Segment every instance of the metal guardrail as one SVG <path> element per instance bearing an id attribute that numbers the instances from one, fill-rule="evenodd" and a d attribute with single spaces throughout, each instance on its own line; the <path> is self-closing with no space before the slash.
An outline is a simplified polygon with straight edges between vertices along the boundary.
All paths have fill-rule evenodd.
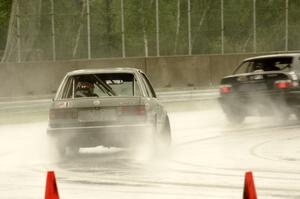
<path id="1" fill-rule="evenodd" d="M 173 91 L 157 92 L 158 98 L 161 102 L 165 103 L 172 102 L 188 101 L 205 100 L 209 100 L 216 99 L 219 95 L 217 89 L 206 89 L 204 90 L 195 90 L 177 91 Z M 39 100 L 38 97 L 29 99 L 20 99 L 14 98 L 9 100 L 7 97 L 5 102 L 4 100 L 0 101 L 0 112 L 10 111 L 15 110 L 26 110 L 30 109 L 30 110 L 34 109 L 37 110 L 48 109 L 49 106 L 51 102 L 50 96 L 49 96 L 45 99 L 42 98 L 46 96 L 42 96 Z"/>
<path id="2" fill-rule="evenodd" d="M 159 100 L 163 102 L 171 102 L 188 101 L 203 100 L 207 100 L 216 99 L 219 95 L 218 90 L 216 89 L 207 89 L 203 90 L 195 90 L 177 91 L 159 92 L 157 93 L 158 97 Z"/>

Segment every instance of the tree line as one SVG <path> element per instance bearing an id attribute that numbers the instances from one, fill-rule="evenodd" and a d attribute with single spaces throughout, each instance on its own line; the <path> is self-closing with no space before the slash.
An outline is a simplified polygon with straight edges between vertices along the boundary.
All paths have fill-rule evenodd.
<path id="1" fill-rule="evenodd" d="M 12 2 L 12 0 L 2 0 L 0 3 L 0 56 L 4 50 L 6 42 L 7 32 L 9 21 L 10 13 Z"/>
<path id="2" fill-rule="evenodd" d="M 300 0 L 223 0 L 223 8 L 220 0 L 190 0 L 191 10 L 188 9 L 188 0 L 159 0 L 159 50 L 161 56 L 178 55 L 187 55 L 190 49 L 192 54 L 221 54 L 223 49 L 225 53 L 267 52 L 274 51 L 299 50 L 300 42 L 299 32 Z M 88 36 L 90 36 L 92 58 L 122 57 L 122 34 L 124 34 L 125 42 L 125 52 L 127 57 L 146 56 L 157 56 L 156 0 L 124 0 L 124 32 L 122 32 L 121 0 L 89 0 L 90 14 L 90 35 L 88 35 L 87 22 L 87 0 L 73 0 L 63 1 L 53 0 L 54 4 L 55 50 L 58 59 L 77 59 L 88 58 Z M 22 60 L 46 59 L 50 60 L 53 56 L 53 37 L 51 28 L 52 20 L 51 0 L 19 0 L 20 6 Z M 0 10 L 0 49 L 4 48 L 5 44 L 7 28 L 12 0 L 1 1 Z M 35 16 L 31 16 L 28 8 L 39 8 L 40 12 L 35 11 Z M 191 37 L 189 39 L 189 15 L 191 26 L 190 33 Z M 11 42 L 17 42 L 13 38 Z"/>

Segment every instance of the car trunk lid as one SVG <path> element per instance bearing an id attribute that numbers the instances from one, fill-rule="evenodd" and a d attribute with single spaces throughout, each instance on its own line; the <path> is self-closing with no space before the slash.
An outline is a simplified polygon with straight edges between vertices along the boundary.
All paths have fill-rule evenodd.
<path id="1" fill-rule="evenodd" d="M 80 98 L 67 100 L 60 100 L 55 102 L 50 110 L 50 116 L 49 114 L 50 123 L 79 123 L 77 124 L 98 123 L 123 122 L 136 121 L 134 122 L 144 121 L 146 118 L 146 108 L 144 100 L 140 97 L 104 97 L 100 98 Z"/>
<path id="2" fill-rule="evenodd" d="M 270 92 L 274 92 L 279 91 L 282 89 L 288 89 L 296 86 L 297 82 L 296 78 L 293 78 L 293 75 L 285 72 L 271 71 L 269 72 L 256 72 L 236 75 L 228 76 L 222 79 L 221 84 L 220 90 L 221 94 L 234 93 L 241 93 Z"/>

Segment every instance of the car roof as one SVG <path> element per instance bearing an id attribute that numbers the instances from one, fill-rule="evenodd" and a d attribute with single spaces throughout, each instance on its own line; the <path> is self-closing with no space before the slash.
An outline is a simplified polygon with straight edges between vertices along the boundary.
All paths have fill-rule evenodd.
<path id="1" fill-rule="evenodd" d="M 106 73 L 135 73 L 141 71 L 141 69 L 125 67 L 120 67 L 116 68 L 110 68 L 92 69 L 85 69 L 75 70 L 67 73 L 68 76 L 77 75 L 91 74 Z"/>
<path id="2" fill-rule="evenodd" d="M 257 59 L 271 58 L 282 57 L 300 57 L 300 53 L 286 53 L 282 54 L 277 54 L 265 55 L 252 57 L 242 60 L 245 61 L 249 61 Z"/>

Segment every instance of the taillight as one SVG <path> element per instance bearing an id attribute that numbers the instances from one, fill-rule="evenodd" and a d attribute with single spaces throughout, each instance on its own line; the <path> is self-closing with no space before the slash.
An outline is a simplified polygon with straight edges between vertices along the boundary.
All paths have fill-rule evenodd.
<path id="1" fill-rule="evenodd" d="M 225 94 L 230 93 L 232 90 L 232 86 L 230 85 L 221 85 L 220 88 L 220 93 Z"/>
<path id="2" fill-rule="evenodd" d="M 78 117 L 78 113 L 77 110 L 73 109 L 50 109 L 49 112 L 49 118 L 50 120 L 61 119 L 75 119 Z"/>
<path id="3" fill-rule="evenodd" d="M 49 111 L 49 119 L 51 120 L 55 119 L 55 110 L 51 109 Z"/>
<path id="4" fill-rule="evenodd" d="M 146 111 L 145 106 L 141 105 L 137 106 L 131 106 L 123 107 L 121 108 L 123 116 L 124 115 L 145 115 L 146 113 Z"/>
<path id="5" fill-rule="evenodd" d="M 280 89 L 284 89 L 293 87 L 292 81 L 290 80 L 277 80 L 276 82 L 275 80 L 275 84 L 274 82 L 276 88 Z"/>

